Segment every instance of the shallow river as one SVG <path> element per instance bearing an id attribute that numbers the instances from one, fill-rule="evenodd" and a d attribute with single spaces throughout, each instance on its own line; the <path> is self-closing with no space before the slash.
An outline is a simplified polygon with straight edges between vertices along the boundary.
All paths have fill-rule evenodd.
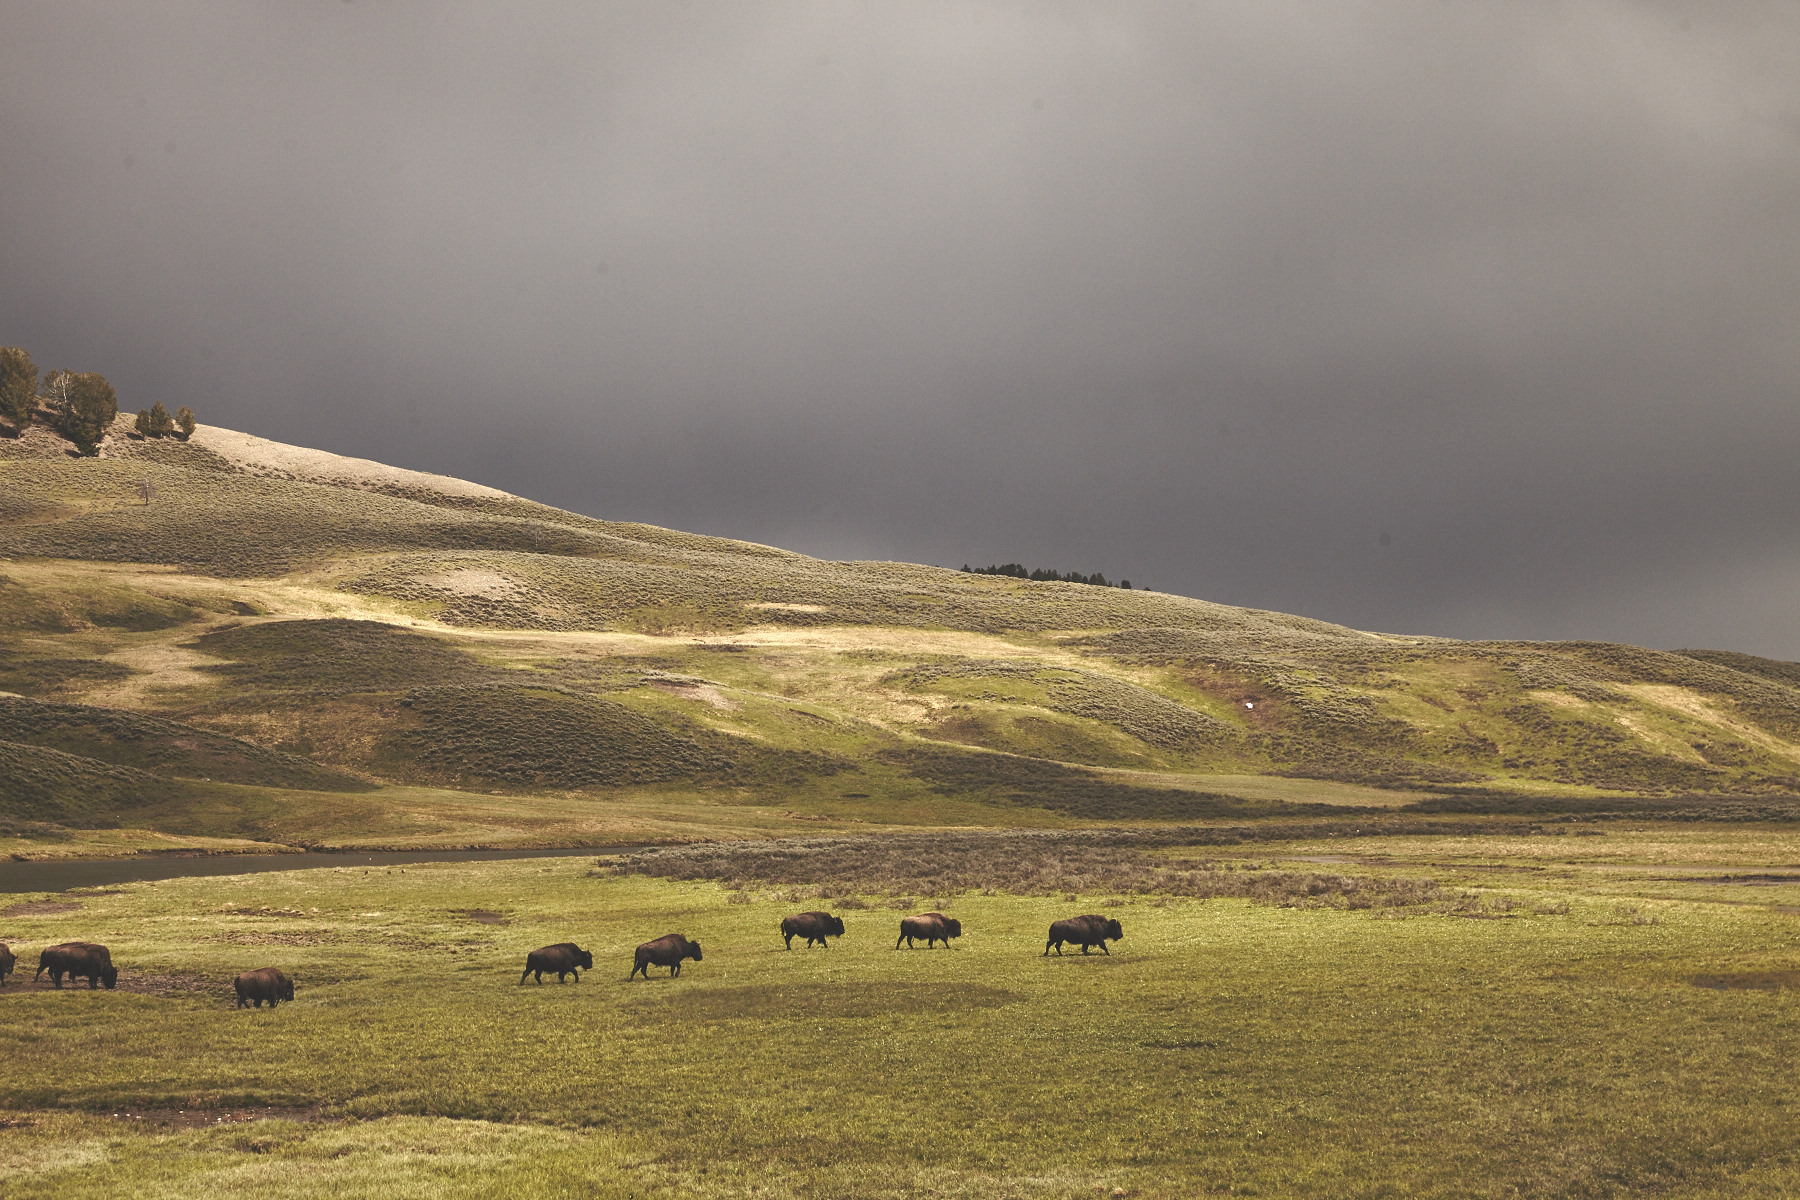
<path id="1" fill-rule="evenodd" d="M 295 854 L 190 856 L 150 856 L 106 859 L 20 862 L 0 860 L 0 894 L 59 892 L 74 888 L 192 876 L 213 876 L 340 867 L 377 867 L 437 862 L 457 862 L 595 855 L 628 852 L 640 846 L 537 850 L 457 850 L 389 852 L 319 852 Z"/>

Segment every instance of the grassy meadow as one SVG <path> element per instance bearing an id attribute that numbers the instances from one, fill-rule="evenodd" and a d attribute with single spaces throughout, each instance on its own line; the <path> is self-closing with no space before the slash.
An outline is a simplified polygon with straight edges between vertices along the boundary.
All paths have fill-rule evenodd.
<path id="1" fill-rule="evenodd" d="M 29 965 L 39 944 L 81 937 L 107 942 L 124 972 L 118 992 L 4 988 L 4 1195 L 517 1196 L 1188 1196 L 1200 1194 L 1378 1196 L 1783 1196 L 1800 1188 L 1794 1105 L 1800 1104 L 1800 872 L 1800 835 L 1689 824 L 1576 837 L 1303 839 L 1224 851 L 1126 832 L 915 837 L 838 838 L 584 858 L 172 880 L 20 901 L 0 921 Z M 1110 955 L 1040 957 L 1050 920 L 1086 910 L 1119 916 L 1127 934 Z M 634 944 L 675 930 L 705 947 L 679 978 L 623 983 Z M 564 939 L 591 949 L 597 966 L 578 983 L 517 984 L 526 950 Z M 274 1011 L 232 1009 L 229 977 L 271 963 L 296 977 L 297 1000 Z M 893 950 L 899 916 L 934 906 L 960 918 L 966 933 L 949 951 Z M 818 906 L 840 912 L 848 931 L 830 950 L 782 950 L 776 926 L 784 914 Z"/>

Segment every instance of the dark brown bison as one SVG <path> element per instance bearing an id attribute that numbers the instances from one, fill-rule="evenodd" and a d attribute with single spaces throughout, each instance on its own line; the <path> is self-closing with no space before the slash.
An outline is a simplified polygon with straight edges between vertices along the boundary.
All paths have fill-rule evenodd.
<path id="1" fill-rule="evenodd" d="M 633 970 L 628 980 L 636 976 L 640 970 L 648 980 L 648 966 L 652 964 L 671 968 L 671 978 L 679 976 L 683 960 L 690 958 L 697 962 L 703 960 L 699 942 L 690 941 L 682 934 L 668 934 L 641 945 L 635 951 Z"/>
<path id="2" fill-rule="evenodd" d="M 1081 945 L 1083 955 L 1088 954 L 1092 945 L 1099 945 L 1103 952 L 1111 956 L 1106 944 L 1107 940 L 1120 940 L 1124 936 L 1119 922 L 1096 913 L 1055 921 L 1050 928 L 1044 956 L 1048 955 L 1051 946 L 1055 947 L 1059 956 L 1063 953 L 1062 949 L 1064 942 Z"/>
<path id="3" fill-rule="evenodd" d="M 45 948 L 42 952 L 34 981 L 47 970 L 51 973 L 54 986 L 60 990 L 64 976 L 88 978 L 91 991 L 102 984 L 109 990 L 116 986 L 118 972 L 111 962 L 109 948 L 97 944 L 81 942 L 73 942 Z"/>
<path id="4" fill-rule="evenodd" d="M 543 973 L 555 973 L 559 983 L 564 982 L 564 975 L 573 974 L 577 983 L 580 979 L 579 969 L 591 969 L 593 964 L 591 953 L 580 948 L 572 943 L 561 943 L 540 948 L 529 953 L 526 965 L 519 982 L 523 984 L 527 977 L 535 975 L 537 983 L 541 984 Z"/>
<path id="5" fill-rule="evenodd" d="M 6 978 L 13 970 L 16 962 L 15 956 L 7 944 L 0 942 L 0 986 L 4 985 Z"/>
<path id="6" fill-rule="evenodd" d="M 828 913 L 813 911 L 785 917 L 781 923 L 780 929 L 787 948 L 791 950 L 791 942 L 795 936 L 804 937 L 809 949 L 815 942 L 828 948 L 827 936 L 844 936 L 844 926 L 841 919 Z"/>
<path id="7" fill-rule="evenodd" d="M 236 1007 L 241 1008 L 251 1004 L 260 1008 L 265 1000 L 273 1009 L 280 1000 L 292 1001 L 294 997 L 294 986 L 290 977 L 275 967 L 265 967 L 240 974 L 233 980 L 237 998 Z"/>
<path id="8" fill-rule="evenodd" d="M 929 949 L 933 948 L 935 941 L 941 940 L 945 942 L 947 949 L 950 939 L 961 936 L 962 930 L 960 922 L 937 911 L 903 918 L 900 927 L 900 935 L 896 942 L 897 950 L 903 940 L 909 949 L 913 947 L 913 938 L 925 938 Z"/>

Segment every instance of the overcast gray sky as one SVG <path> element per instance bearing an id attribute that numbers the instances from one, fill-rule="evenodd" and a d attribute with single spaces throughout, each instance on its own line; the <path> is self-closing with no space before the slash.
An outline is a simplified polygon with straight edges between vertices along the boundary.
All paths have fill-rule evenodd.
<path id="1" fill-rule="evenodd" d="M 771 542 L 821 556 L 1053 566 L 1377 629 L 1474 637 L 1591 638 L 1800 656 L 1800 5 L 1617 2 L 830 4 L 0 3 L 0 344 L 26 345 L 41 366 L 101 370 L 129 408 L 189 403 L 207 423 L 465 477 L 582 512 Z"/>

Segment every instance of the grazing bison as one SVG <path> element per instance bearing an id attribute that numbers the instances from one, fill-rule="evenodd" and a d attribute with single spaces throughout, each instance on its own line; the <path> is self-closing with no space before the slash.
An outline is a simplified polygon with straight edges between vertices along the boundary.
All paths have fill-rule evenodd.
<path id="1" fill-rule="evenodd" d="M 47 970 L 51 973 L 54 986 L 60 990 L 64 975 L 88 978 L 91 991 L 102 984 L 109 990 L 116 986 L 118 972 L 111 962 L 109 948 L 95 943 L 74 942 L 48 947 L 42 951 L 34 981 Z"/>
<path id="2" fill-rule="evenodd" d="M 1044 956 L 1047 956 L 1053 944 L 1061 957 L 1064 942 L 1080 945 L 1085 956 L 1093 945 L 1099 945 L 1104 953 L 1111 956 L 1106 944 L 1107 940 L 1120 940 L 1124 936 L 1119 922 L 1096 913 L 1055 921 L 1050 928 Z"/>
<path id="3" fill-rule="evenodd" d="M 930 950 L 936 941 L 941 940 L 948 946 L 950 939 L 961 936 L 962 928 L 959 920 L 947 917 L 938 911 L 903 918 L 900 927 L 900 935 L 896 941 L 896 950 L 904 940 L 910 950 L 913 946 L 913 938 L 926 938 Z"/>
<path id="4" fill-rule="evenodd" d="M 780 928 L 787 948 L 791 950 L 791 942 L 795 936 L 804 937 L 809 948 L 816 942 L 828 948 L 827 936 L 844 936 L 844 926 L 841 919 L 828 913 L 813 911 L 786 917 L 782 920 Z"/>
<path id="5" fill-rule="evenodd" d="M 282 1000 L 290 1001 L 294 1000 L 294 985 L 290 978 L 275 967 L 265 967 L 240 974 L 233 980 L 237 998 L 236 1007 L 241 1008 L 253 1003 L 259 1009 L 266 1000 L 272 1009 Z"/>
<path id="6" fill-rule="evenodd" d="M 628 981 L 641 971 L 648 980 L 648 966 L 652 964 L 671 968 L 671 978 L 679 976 L 683 960 L 690 958 L 697 962 L 702 960 L 701 944 L 689 940 L 682 934 L 668 934 L 641 945 L 635 951 L 633 970 Z"/>
<path id="7" fill-rule="evenodd" d="M 564 975 L 573 974 L 577 983 L 580 979 L 579 969 L 592 969 L 592 954 L 571 943 L 560 943 L 535 950 L 528 954 L 526 965 L 519 982 L 522 986 L 527 977 L 535 974 L 537 983 L 541 984 L 543 974 L 547 972 L 555 973 L 559 983 L 564 982 Z"/>
<path id="8" fill-rule="evenodd" d="M 13 971 L 16 961 L 15 956 L 6 943 L 0 942 L 0 985 L 4 985 L 5 979 Z"/>

